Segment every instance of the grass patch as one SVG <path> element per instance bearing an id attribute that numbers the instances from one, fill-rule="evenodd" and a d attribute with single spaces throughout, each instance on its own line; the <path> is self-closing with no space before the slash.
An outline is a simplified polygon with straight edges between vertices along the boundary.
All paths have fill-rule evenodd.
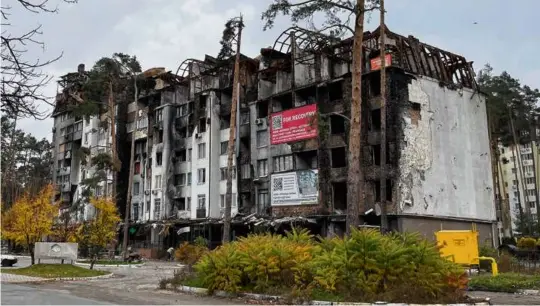
<path id="1" fill-rule="evenodd" d="M 488 275 L 481 275 L 473 277 L 469 282 L 469 290 L 516 293 L 518 290 L 535 289 L 540 289 L 540 275 L 530 275 L 514 273 L 503 273 L 496 276 Z"/>
<path id="2" fill-rule="evenodd" d="M 322 290 L 318 289 L 314 289 L 311 293 L 311 296 L 312 300 L 321 301 L 342 302 L 344 302 L 345 298 L 343 296 L 336 293 L 332 293 Z"/>
<path id="3" fill-rule="evenodd" d="M 137 264 L 141 263 L 141 261 L 125 262 L 126 261 L 116 260 L 99 260 L 95 262 L 95 265 L 124 265 Z M 89 260 L 86 260 L 82 261 L 77 261 L 78 263 L 91 264 L 91 261 Z"/>
<path id="4" fill-rule="evenodd" d="M 92 270 L 67 264 L 37 264 L 32 266 L 16 269 L 3 269 L 2 272 L 5 273 L 20 275 L 35 277 L 48 278 L 58 278 L 81 277 L 90 277 L 104 275 L 109 273 L 107 272 Z"/>

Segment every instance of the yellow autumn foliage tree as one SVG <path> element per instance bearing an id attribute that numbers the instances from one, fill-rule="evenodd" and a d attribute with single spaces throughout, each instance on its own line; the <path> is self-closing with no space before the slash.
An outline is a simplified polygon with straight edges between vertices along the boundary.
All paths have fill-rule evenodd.
<path id="1" fill-rule="evenodd" d="M 17 244 L 24 246 L 30 252 L 31 258 L 31 263 L 35 264 L 34 253 L 35 242 L 41 242 L 43 238 L 52 233 L 54 220 L 58 213 L 58 205 L 52 201 L 54 194 L 54 189 L 52 185 L 46 185 L 36 196 L 32 197 L 27 193 L 20 197 L 15 202 L 2 216 L 2 238 L 11 240 Z"/>
<path id="2" fill-rule="evenodd" d="M 81 225 L 78 230 L 76 236 L 78 242 L 84 246 L 88 247 L 92 259 L 91 264 L 91 270 L 96 261 L 99 253 L 102 250 L 115 239 L 117 226 L 121 219 L 118 214 L 117 208 L 114 202 L 111 198 L 99 197 L 100 198 L 90 197 L 90 203 L 95 209 L 96 213 L 93 219 Z"/>

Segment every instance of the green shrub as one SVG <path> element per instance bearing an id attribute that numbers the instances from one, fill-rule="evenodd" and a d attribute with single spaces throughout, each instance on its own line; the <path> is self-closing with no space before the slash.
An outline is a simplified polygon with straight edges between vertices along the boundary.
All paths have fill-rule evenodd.
<path id="1" fill-rule="evenodd" d="M 220 247 L 204 255 L 195 266 L 198 278 L 209 291 L 220 290 L 235 292 L 246 290 L 271 293 L 278 292 L 286 292 L 291 297 L 302 300 L 307 296 L 331 296 L 337 299 L 370 301 L 381 300 L 389 301 L 428 302 L 437 301 L 446 302 L 461 300 L 468 278 L 461 267 L 442 258 L 436 245 L 421 238 L 417 235 L 403 234 L 382 235 L 376 230 L 354 230 L 350 237 L 325 239 L 315 243 L 312 235 L 305 231 L 294 230 L 285 237 L 271 234 L 251 235 Z"/>
<path id="2" fill-rule="evenodd" d="M 418 235 L 404 234 L 397 234 L 385 236 L 374 230 L 355 230 L 349 238 L 339 239 L 333 238 L 323 242 L 320 252 L 313 261 L 312 271 L 317 285 L 326 291 L 334 293 L 344 293 L 351 298 L 369 301 L 384 296 L 386 301 L 403 300 L 403 296 L 414 295 L 409 297 L 407 301 L 422 301 L 432 298 L 442 298 L 447 295 L 451 295 L 464 288 L 466 281 L 463 270 L 454 264 L 441 258 L 438 248 L 433 244 L 422 239 Z"/>
<path id="3" fill-rule="evenodd" d="M 528 275 L 513 273 L 502 273 L 496 276 L 488 275 L 482 275 L 473 277 L 469 282 L 469 289 L 476 290 L 498 292 L 505 292 L 514 293 L 521 289 L 540 289 L 540 275 Z"/>
<path id="4" fill-rule="evenodd" d="M 536 239 L 531 237 L 522 237 L 520 238 L 519 239 L 517 245 L 518 248 L 529 249 L 534 249 L 536 246 Z"/>
<path id="5" fill-rule="evenodd" d="M 255 291 L 264 292 L 277 288 L 291 288 L 297 285 L 307 285 L 309 263 L 312 259 L 311 252 L 313 246 L 308 235 L 304 232 L 293 231 L 288 237 L 269 234 L 257 235 L 251 235 L 220 247 L 202 258 L 195 268 L 209 290 L 223 290 L 237 293 L 243 287 L 252 286 Z"/>
<path id="6" fill-rule="evenodd" d="M 191 266 L 198 262 L 202 256 L 209 252 L 208 247 L 195 244 L 190 244 L 187 242 L 183 242 L 175 251 L 175 256 L 176 260 L 186 265 Z"/>
<path id="7" fill-rule="evenodd" d="M 498 251 L 490 245 L 486 244 L 479 246 L 479 256 L 484 257 L 489 257 L 496 258 L 498 255 Z"/>

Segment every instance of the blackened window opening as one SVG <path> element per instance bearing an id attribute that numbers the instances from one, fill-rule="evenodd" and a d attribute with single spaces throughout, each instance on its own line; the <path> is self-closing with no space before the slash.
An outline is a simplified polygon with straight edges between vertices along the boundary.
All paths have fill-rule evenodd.
<path id="1" fill-rule="evenodd" d="M 341 147 L 339 148 L 335 148 L 331 149 L 331 156 L 332 168 L 339 168 L 346 167 L 346 159 L 347 161 L 346 151 L 345 147 Z"/>

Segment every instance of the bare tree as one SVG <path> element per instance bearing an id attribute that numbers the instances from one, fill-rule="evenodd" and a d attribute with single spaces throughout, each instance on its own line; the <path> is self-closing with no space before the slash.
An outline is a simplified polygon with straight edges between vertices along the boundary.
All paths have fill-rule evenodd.
<path id="1" fill-rule="evenodd" d="M 221 42 L 222 48 L 218 56 L 221 59 L 231 55 L 232 51 L 232 42 L 236 40 L 236 53 L 234 67 L 233 87 L 232 96 L 229 139 L 228 141 L 227 170 L 226 196 L 225 203 L 225 212 L 223 232 L 222 242 L 225 243 L 230 241 L 231 224 L 232 190 L 233 159 L 236 134 L 237 114 L 237 107 L 239 95 L 240 58 L 240 50 L 242 29 L 244 26 L 242 16 L 229 20 L 225 25 L 225 29 L 223 33 L 223 38 Z"/>
<path id="2" fill-rule="evenodd" d="M 1 12 L 3 30 L 1 34 L 2 83 L 1 90 L 1 111 L 9 116 L 28 117 L 39 119 L 45 119 L 48 115 L 38 107 L 41 102 L 52 105 L 48 100 L 50 97 L 45 96 L 42 91 L 53 77 L 42 71 L 45 67 L 58 60 L 62 55 L 46 60 L 28 58 L 28 51 L 34 48 L 44 48 L 45 44 L 38 38 L 42 33 L 40 25 L 22 34 L 13 34 L 12 30 L 14 26 L 11 22 L 10 15 L 13 7 L 2 3 Z M 15 4 L 34 14 L 45 13 L 58 13 L 58 8 L 49 6 L 49 0 L 30 1 L 24 0 L 13 0 Z M 78 0 L 62 0 L 68 3 L 74 3 Z"/>

